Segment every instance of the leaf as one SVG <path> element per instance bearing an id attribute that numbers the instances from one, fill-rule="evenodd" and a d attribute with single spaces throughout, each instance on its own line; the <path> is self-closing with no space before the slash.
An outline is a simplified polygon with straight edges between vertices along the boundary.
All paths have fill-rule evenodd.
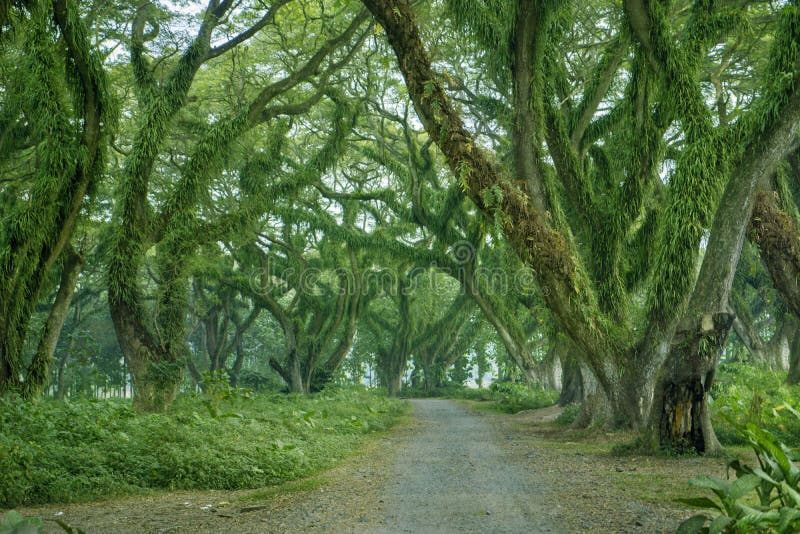
<path id="1" fill-rule="evenodd" d="M 747 474 L 735 480 L 730 486 L 729 495 L 734 501 L 739 499 L 748 493 L 752 492 L 760 484 L 761 480 L 756 474 Z"/>
<path id="2" fill-rule="evenodd" d="M 772 523 L 777 523 L 779 519 L 779 512 L 776 510 L 771 510 L 763 511 L 740 503 L 736 503 L 736 509 L 740 512 L 741 516 L 737 520 L 737 527 L 741 527 L 756 526 L 760 528 Z M 747 530 L 742 528 L 741 530 L 745 531 Z"/>
<path id="3" fill-rule="evenodd" d="M 790 486 L 789 486 L 785 481 L 781 482 L 779 491 L 785 495 L 789 496 L 794 503 L 797 508 L 800 509 L 800 492 Z"/>
<path id="4" fill-rule="evenodd" d="M 689 518 L 680 524 L 677 530 L 677 534 L 695 534 L 705 531 L 705 525 L 709 518 L 707 515 L 699 514 Z"/>
<path id="5" fill-rule="evenodd" d="M 710 477 L 702 475 L 689 481 L 689 484 L 694 487 L 701 488 L 710 489 L 716 493 L 719 497 L 724 499 L 726 495 L 730 492 L 730 485 L 727 481 L 714 477 Z"/>
<path id="6" fill-rule="evenodd" d="M 794 529 L 790 530 L 790 528 L 800 526 L 800 509 L 794 508 L 782 507 L 779 512 L 780 516 L 778 526 L 778 532 L 794 532 Z"/>
<path id="7" fill-rule="evenodd" d="M 41 519 L 33 517 L 25 517 L 13 510 L 10 510 L 0 525 L 0 534 L 37 534 L 40 532 L 42 525 Z"/>
<path id="8" fill-rule="evenodd" d="M 60 520 L 56 519 L 55 521 L 61 529 L 65 531 L 68 534 L 87 534 L 81 529 L 72 527 L 64 522 Z"/>
<path id="9" fill-rule="evenodd" d="M 709 525 L 708 530 L 709 534 L 719 534 L 725 531 L 726 527 L 732 524 L 734 520 L 726 515 L 718 515 Z"/>
<path id="10" fill-rule="evenodd" d="M 779 483 L 760 468 L 755 468 L 751 472 L 763 480 L 773 485 L 778 485 Z"/>
<path id="11" fill-rule="evenodd" d="M 675 499 L 676 501 L 693 507 L 702 508 L 709 508 L 717 510 L 723 510 L 721 506 L 713 500 L 707 497 L 694 497 L 690 498 L 681 498 Z"/>

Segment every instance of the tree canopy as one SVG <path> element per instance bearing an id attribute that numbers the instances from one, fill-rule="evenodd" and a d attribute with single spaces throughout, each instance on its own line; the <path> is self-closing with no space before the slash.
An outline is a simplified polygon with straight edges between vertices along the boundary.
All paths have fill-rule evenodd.
<path id="1" fill-rule="evenodd" d="M 562 402 L 583 401 L 584 420 L 638 429 L 653 448 L 685 445 L 704 453 L 720 448 L 710 421 L 708 397 L 720 359 L 743 356 L 786 370 L 788 382 L 800 381 L 798 196 L 800 192 L 800 2 L 681 0 L 504 1 L 314 0 L 155 2 L 0 0 L 0 394 L 68 395 L 69 359 L 89 351 L 88 364 L 108 388 L 132 392 L 138 410 L 164 411 L 181 390 L 224 379 L 236 384 L 279 384 L 301 394 L 372 373 L 394 395 L 408 382 L 430 391 L 453 377 L 481 384 L 488 368 L 544 388 L 562 389 Z"/>

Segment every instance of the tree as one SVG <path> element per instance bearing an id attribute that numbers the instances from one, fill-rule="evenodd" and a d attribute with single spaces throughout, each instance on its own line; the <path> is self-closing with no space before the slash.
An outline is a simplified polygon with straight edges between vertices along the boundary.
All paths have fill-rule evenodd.
<path id="1" fill-rule="evenodd" d="M 690 383 L 704 385 L 699 389 L 685 385 L 681 375 L 662 372 L 655 414 L 669 413 L 691 389 L 693 421 L 657 432 L 659 446 L 686 441 L 701 451 L 714 445 L 703 407 L 719 349 L 728 329 L 723 316 L 700 336 L 713 341 L 706 353 L 694 341 L 678 340 L 677 346 L 688 348 L 682 357 L 678 348 L 669 356 L 662 351 L 683 315 L 682 332 L 700 325 L 698 309 L 725 309 L 727 276 L 718 276 L 711 285 L 704 282 L 737 261 L 744 229 L 735 199 L 750 202 L 755 183 L 764 178 L 788 150 L 796 127 L 794 6 L 787 7 L 775 35 L 771 62 L 748 114 L 733 127 L 715 127 L 702 91 L 699 67 L 713 45 L 742 21 L 742 8 L 715 10 L 713 4 L 700 2 L 685 16 L 683 43 L 675 47 L 662 5 L 627 2 L 622 27 L 636 43 L 626 98 L 620 102 L 616 117 L 631 116 L 627 153 L 622 169 L 603 164 L 603 149 L 597 143 L 611 120 L 595 114 L 615 77 L 599 76 L 600 83 L 587 86 L 582 102 L 563 111 L 551 107 L 560 90 L 544 83 L 545 72 L 563 80 L 556 46 L 560 8 L 554 2 L 520 2 L 513 7 L 457 3 L 455 13 L 485 47 L 500 41 L 499 76 L 505 78 L 509 104 L 508 130 L 513 151 L 512 166 L 504 166 L 465 128 L 461 113 L 444 90 L 443 77 L 433 71 L 413 10 L 407 2 L 388 0 L 363 1 L 384 28 L 420 120 L 441 151 L 467 196 L 489 217 L 503 220 L 506 238 L 523 261 L 533 268 L 546 302 L 562 331 L 573 339 L 606 394 L 617 423 L 642 424 L 648 410 L 655 370 L 668 358 L 666 369 L 686 369 L 678 360 L 691 361 L 685 374 Z M 630 235 L 657 238 L 656 253 L 633 281 L 648 279 L 645 329 L 635 330 L 620 268 L 626 263 L 621 247 Z M 660 189 L 655 179 L 661 139 L 670 123 L 678 120 L 684 139 L 661 209 L 647 217 L 647 201 Z M 695 295 L 690 298 L 703 229 L 716 220 L 708 247 L 720 248 L 705 265 Z M 603 264 L 585 262 L 573 237 L 583 228 L 593 229 L 598 240 L 591 256 Z M 553 169 L 565 192 L 566 204 L 578 216 L 567 219 L 554 183 Z M 614 69 L 613 45 L 598 66 L 599 73 Z M 727 151 L 730 139 L 751 152 Z M 553 168 L 541 157 L 545 138 Z M 788 82 L 784 85 L 771 83 L 777 77 Z M 489 18 L 483 10 L 498 14 Z"/>
<path id="2" fill-rule="evenodd" d="M 0 323 L 0 394 L 12 391 L 31 397 L 40 391 L 47 376 L 54 342 L 70 298 L 81 261 L 75 252 L 64 256 L 87 199 L 91 197 L 104 171 L 105 148 L 117 119 L 117 111 L 102 64 L 101 54 L 92 46 L 88 29 L 78 5 L 68 0 L 53 2 L 4 3 L 2 26 L 11 21 L 12 27 L 2 32 L 4 89 L 1 115 L 3 165 L 10 170 L 10 180 L 4 183 L 1 199 L 4 214 L 0 234 L 0 306 L 4 310 Z M 22 359 L 22 352 L 33 312 L 40 299 L 49 288 L 51 271 L 62 262 L 61 290 L 41 337 L 41 349 L 26 368 Z"/>
<path id="3" fill-rule="evenodd" d="M 288 133 L 288 125 L 276 119 L 306 113 L 327 93 L 326 80 L 348 60 L 363 41 L 365 33 L 358 33 L 366 17 L 362 13 L 352 18 L 343 30 L 327 27 L 324 16 L 315 38 L 317 49 L 282 66 L 285 76 L 240 93 L 231 107 L 206 113 L 205 119 L 191 125 L 196 142 L 187 150 L 185 163 L 178 168 L 179 177 L 167 176 L 166 184 L 158 180 L 162 166 L 169 167 L 165 151 L 167 140 L 181 133 L 176 130 L 201 67 L 226 54 L 275 22 L 277 15 L 290 0 L 276 0 L 254 23 L 241 28 L 237 17 L 227 20 L 238 9 L 260 12 L 260 6 L 237 6 L 233 2 L 212 0 L 204 12 L 198 30 L 176 61 L 167 61 L 172 51 L 163 51 L 160 61 L 150 62 L 146 45 L 158 35 L 159 13 L 151 3 L 140 6 L 131 29 L 130 54 L 141 116 L 122 169 L 117 193 L 118 207 L 113 220 L 114 232 L 108 265 L 109 303 L 118 338 L 134 380 L 136 406 L 144 411 L 165 409 L 174 398 L 189 351 L 185 339 L 185 323 L 188 300 L 188 261 L 201 245 L 219 241 L 248 228 L 265 212 L 265 189 L 242 187 L 243 201 L 236 211 L 208 220 L 198 212 L 200 206 L 209 203 L 209 183 L 225 171 L 235 143 L 256 129 L 267 135 L 268 145 L 257 164 L 263 174 L 279 172 L 281 141 Z M 144 305 L 142 270 L 149 249 L 156 247 L 156 289 L 153 309 Z M 234 37 L 216 45 L 215 31 L 234 33 Z M 158 196 L 164 200 L 154 204 L 152 196 L 155 185 L 163 185 Z M 305 90 L 303 84 L 312 84 L 312 91 Z M 290 15 L 284 23 L 292 23 Z"/>

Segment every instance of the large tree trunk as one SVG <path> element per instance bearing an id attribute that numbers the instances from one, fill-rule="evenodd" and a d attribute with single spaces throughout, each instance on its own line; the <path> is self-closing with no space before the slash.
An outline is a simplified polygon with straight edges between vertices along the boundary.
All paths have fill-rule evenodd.
<path id="1" fill-rule="evenodd" d="M 74 341 L 72 341 L 68 350 L 63 351 L 63 352 L 59 358 L 57 372 L 55 398 L 58 400 L 64 400 L 66 396 L 66 392 L 67 388 L 65 382 L 65 376 L 66 366 L 69 358 L 70 350 L 74 345 Z"/>
<path id="2" fill-rule="evenodd" d="M 236 356 L 229 373 L 229 380 L 231 387 L 238 387 L 239 376 L 244 362 L 245 353 L 241 336 L 236 341 L 235 350 Z"/>
<path id="3" fill-rule="evenodd" d="M 389 397 L 395 398 L 399 396 L 402 390 L 402 373 L 396 370 L 388 375 L 387 376 L 387 382 L 386 384 L 388 392 Z"/>
<path id="4" fill-rule="evenodd" d="M 270 366 L 283 378 L 287 385 L 289 392 L 294 393 L 308 393 L 308 388 L 300 362 L 298 353 L 300 349 L 296 346 L 287 346 L 288 353 L 285 367 L 273 357 L 269 361 Z M 287 342 L 293 338 L 287 337 Z"/>
<path id="5" fill-rule="evenodd" d="M 790 346 L 788 374 L 786 380 L 786 385 L 791 385 L 800 384 L 800 331 L 796 331 L 793 338 Z"/>
<path id="6" fill-rule="evenodd" d="M 654 446 L 676 450 L 688 449 L 703 453 L 718 452 L 721 448 L 711 425 L 708 401 L 708 393 L 713 383 L 719 355 L 724 346 L 733 321 L 733 315 L 726 313 L 706 314 L 686 329 L 676 332 L 668 361 L 661 369 L 654 397 L 652 427 Z"/>
<path id="7" fill-rule="evenodd" d="M 131 368 L 134 388 L 133 405 L 134 409 L 143 413 L 157 413 L 165 411 L 175 400 L 181 380 L 179 374 L 168 372 L 163 374 L 152 369 L 143 370 L 140 366 L 137 373 Z"/>
<path id="8" fill-rule="evenodd" d="M 110 310 L 115 329 L 116 335 L 132 378 L 134 400 L 133 405 L 136 410 L 144 412 L 159 412 L 169 407 L 177 394 L 178 387 L 182 381 L 184 362 L 168 351 L 162 350 L 161 346 L 154 341 L 143 322 L 143 312 L 138 304 L 132 304 L 114 294 L 113 286 L 110 286 L 109 297 Z"/>
<path id="9" fill-rule="evenodd" d="M 558 402 L 559 407 L 574 403 L 579 403 L 584 401 L 584 392 L 583 379 L 580 362 L 574 355 L 568 352 L 559 351 L 559 357 L 561 361 L 562 371 L 562 386 Z"/>
<path id="10" fill-rule="evenodd" d="M 748 236 L 758 247 L 765 265 L 770 274 L 774 286 L 779 292 L 794 315 L 800 318 L 800 257 L 800 231 L 796 222 L 793 218 L 779 208 L 777 196 L 773 192 L 763 191 L 758 194 L 753 211 Z"/>
<path id="11" fill-rule="evenodd" d="M 72 249 L 67 249 L 61 275 L 60 286 L 42 332 L 37 350 L 29 366 L 23 386 L 23 397 L 32 398 L 40 394 L 48 377 L 56 346 L 69 310 L 76 284 L 83 266 L 84 258 Z"/>
<path id="12" fill-rule="evenodd" d="M 579 362 L 580 372 L 582 378 L 583 400 L 578 414 L 572 425 L 575 428 L 602 427 L 609 427 L 613 426 L 613 412 L 611 403 L 606 394 L 589 367 Z"/>

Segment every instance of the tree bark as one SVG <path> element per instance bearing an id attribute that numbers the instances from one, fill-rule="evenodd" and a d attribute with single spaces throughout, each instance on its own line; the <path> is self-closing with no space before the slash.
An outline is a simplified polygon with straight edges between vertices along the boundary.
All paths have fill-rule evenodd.
<path id="1" fill-rule="evenodd" d="M 562 371 L 562 386 L 558 402 L 558 406 L 566 406 L 573 403 L 579 403 L 584 401 L 584 392 L 583 379 L 580 362 L 577 357 L 568 352 L 559 349 L 559 357 L 561 361 Z"/>
<path id="2" fill-rule="evenodd" d="M 708 400 L 708 393 L 712 385 L 720 352 L 724 346 L 734 318 L 729 312 L 704 315 L 693 328 L 676 332 L 668 360 L 661 370 L 655 392 L 651 423 L 656 441 L 653 445 L 658 448 L 676 450 L 692 450 L 702 453 L 714 453 L 721 449 L 711 424 Z"/>
<path id="3" fill-rule="evenodd" d="M 789 367 L 787 377 L 785 383 L 788 385 L 793 385 L 800 384 L 800 332 L 795 332 L 790 348 L 789 361 Z"/>
<path id="4" fill-rule="evenodd" d="M 774 192 L 762 191 L 757 195 L 748 233 L 749 237 L 758 247 L 773 283 L 794 315 L 800 318 L 800 257 L 800 233 L 796 221 L 778 207 L 778 199 Z"/>
<path id="5" fill-rule="evenodd" d="M 43 329 L 37 350 L 28 368 L 23 386 L 23 397 L 30 399 L 40 394 L 49 376 L 49 372 L 57 343 L 67 316 L 77 282 L 85 259 L 78 253 L 71 249 L 67 249 L 62 270 L 59 289 Z"/>
<path id="6" fill-rule="evenodd" d="M 394 365 L 387 370 L 386 377 L 386 385 L 389 397 L 395 398 L 399 396 L 402 390 L 402 380 L 405 369 L 398 365 Z"/>

